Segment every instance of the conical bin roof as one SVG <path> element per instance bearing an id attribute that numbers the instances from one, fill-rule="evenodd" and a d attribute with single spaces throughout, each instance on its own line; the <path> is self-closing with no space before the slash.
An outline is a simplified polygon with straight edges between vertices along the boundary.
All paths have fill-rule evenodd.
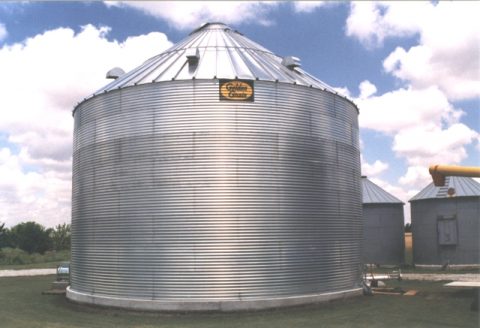
<path id="1" fill-rule="evenodd" d="M 465 197 L 480 196 L 480 184 L 473 179 L 469 177 L 447 176 L 445 179 L 445 185 L 440 187 L 435 186 L 433 182 L 427 186 L 412 198 L 411 197 L 410 202 L 415 201 L 426 199 L 446 198 L 453 197 Z"/>
<path id="2" fill-rule="evenodd" d="M 270 81 L 295 84 L 327 90 L 333 93 L 337 93 L 332 87 L 312 76 L 300 68 L 299 59 L 294 57 L 280 57 L 246 37 L 239 32 L 222 23 L 206 23 L 194 31 L 187 37 L 162 53 L 151 58 L 138 67 L 122 75 L 112 82 L 94 93 L 94 95 L 121 88 L 142 84 L 178 80 L 207 79 L 240 79 Z"/>
<path id="3" fill-rule="evenodd" d="M 380 187 L 372 182 L 366 176 L 362 176 L 361 182 L 362 186 L 362 204 L 403 204 L 403 202 Z"/>

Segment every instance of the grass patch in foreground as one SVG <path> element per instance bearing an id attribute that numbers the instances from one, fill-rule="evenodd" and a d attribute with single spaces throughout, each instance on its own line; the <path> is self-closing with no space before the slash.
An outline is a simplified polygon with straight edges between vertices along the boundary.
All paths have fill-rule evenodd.
<path id="1" fill-rule="evenodd" d="M 44 269 L 57 268 L 57 267 L 62 261 L 52 261 L 54 262 L 35 263 L 31 264 L 15 265 L 0 265 L 0 270 L 16 270 L 37 269 Z"/>
<path id="2" fill-rule="evenodd" d="M 2 248 L 0 251 L 0 269 L 20 269 L 43 268 L 54 268 L 61 262 L 70 260 L 70 250 L 52 251 L 48 251 L 43 254 L 34 253 L 30 254 L 20 249 L 6 248 Z"/>
<path id="3" fill-rule="evenodd" d="M 459 290 L 444 288 L 442 282 L 420 282 L 414 281 L 390 282 L 394 287 L 399 286 L 405 289 L 415 289 L 419 291 L 418 296 L 394 296 L 386 295 L 362 296 L 350 299 L 293 308 L 253 312 L 193 314 L 183 314 L 140 312 L 135 312 L 80 305 L 69 302 L 62 295 L 41 295 L 41 291 L 49 288 L 54 276 L 31 277 L 0 278 L 0 310 L 1 326 L 5 328 L 28 327 L 49 327 L 53 328 L 86 327 L 118 328 L 125 327 L 147 328 L 156 327 L 213 327 L 260 327 L 387 327 L 478 327 L 478 312 L 470 311 L 470 304 L 473 298 L 473 292 L 468 290 Z"/>

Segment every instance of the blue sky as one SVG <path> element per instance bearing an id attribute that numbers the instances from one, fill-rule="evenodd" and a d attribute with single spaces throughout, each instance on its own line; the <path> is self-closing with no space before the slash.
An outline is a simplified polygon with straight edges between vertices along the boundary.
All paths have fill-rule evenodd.
<path id="1" fill-rule="evenodd" d="M 71 147 L 73 128 L 72 109 L 75 104 L 109 81 L 104 78 L 106 71 L 116 65 L 129 70 L 187 36 L 190 31 L 205 21 L 222 21 L 280 56 L 294 55 L 301 59 L 303 69 L 347 95 L 356 102 L 360 109 L 362 153 L 362 171 L 373 181 L 405 202 L 430 182 L 427 167 L 432 163 L 479 165 L 480 161 L 480 61 L 479 46 L 480 24 L 476 16 L 480 8 L 477 2 L 338 3 L 330 2 L 208 2 L 17 2 L 0 4 L 0 69 L 2 73 L 0 106 L 0 221 L 10 226 L 25 220 L 35 220 L 47 226 L 70 221 L 71 175 Z M 409 208 L 405 207 L 407 222 Z"/>

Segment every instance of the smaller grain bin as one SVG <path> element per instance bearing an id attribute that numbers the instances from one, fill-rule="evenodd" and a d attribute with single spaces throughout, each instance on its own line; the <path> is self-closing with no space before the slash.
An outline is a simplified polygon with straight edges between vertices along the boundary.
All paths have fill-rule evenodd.
<path id="1" fill-rule="evenodd" d="M 413 243 L 413 260 L 415 264 L 426 265 L 437 265 L 454 264 L 458 265 L 473 264 L 480 264 L 480 245 L 479 241 L 480 229 L 480 184 L 471 178 L 465 177 L 446 177 L 444 186 L 438 188 L 431 183 L 410 200 L 411 206 L 412 233 Z"/>
<path id="2" fill-rule="evenodd" d="M 362 176 L 361 183 L 362 181 L 364 236 L 364 240 L 362 256 L 363 263 L 368 264 L 400 264 L 404 262 L 404 216 L 403 207 L 404 203 L 371 181 L 366 176 Z"/>

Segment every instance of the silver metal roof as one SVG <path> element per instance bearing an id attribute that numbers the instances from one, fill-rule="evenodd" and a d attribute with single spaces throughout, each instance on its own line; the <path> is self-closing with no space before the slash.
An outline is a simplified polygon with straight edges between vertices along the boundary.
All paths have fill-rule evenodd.
<path id="1" fill-rule="evenodd" d="M 366 177 L 362 175 L 361 183 L 362 181 L 362 193 L 363 199 L 362 204 L 377 204 L 382 203 L 397 204 L 403 204 L 403 202 L 386 191 L 371 181 Z"/>
<path id="2" fill-rule="evenodd" d="M 454 188 L 450 192 L 454 192 L 453 196 L 457 197 L 480 196 L 480 184 L 473 179 L 469 177 L 465 177 L 447 176 L 445 179 L 445 185 L 441 187 L 436 187 L 433 183 L 431 183 L 412 198 L 411 197 L 410 202 L 425 199 L 446 198 L 450 197 L 448 191 L 450 188 Z"/>
<path id="3" fill-rule="evenodd" d="M 121 75 L 109 84 L 97 91 L 93 95 L 125 87 L 141 84 L 175 80 L 208 79 L 240 79 L 272 81 L 302 85 L 327 90 L 333 93 L 337 93 L 332 87 L 312 76 L 300 68 L 300 59 L 290 56 L 282 58 L 222 23 L 206 23 L 194 31 L 187 37 L 164 52 L 149 59 L 140 66 L 125 74 Z"/>

